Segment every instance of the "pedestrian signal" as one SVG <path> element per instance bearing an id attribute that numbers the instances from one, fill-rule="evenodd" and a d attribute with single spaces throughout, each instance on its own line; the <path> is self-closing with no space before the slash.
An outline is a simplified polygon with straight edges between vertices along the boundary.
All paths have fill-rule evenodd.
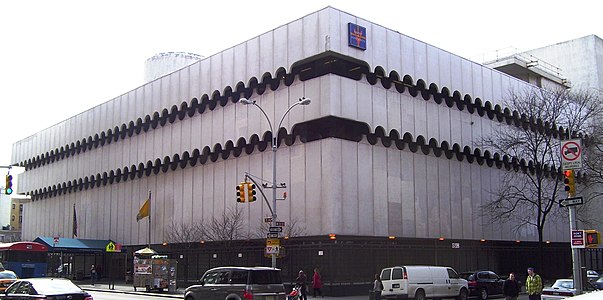
<path id="1" fill-rule="evenodd" d="M 9 174 L 10 175 L 6 175 L 5 180 L 6 180 L 5 185 L 5 194 L 8 195 L 12 194 L 13 192 L 12 186 L 12 182 L 13 176 Z"/>
<path id="2" fill-rule="evenodd" d="M 600 243 L 600 238 L 601 240 L 600 234 L 598 231 L 594 230 L 586 230 L 584 231 L 585 235 L 585 247 L 588 248 L 597 248 Z"/>

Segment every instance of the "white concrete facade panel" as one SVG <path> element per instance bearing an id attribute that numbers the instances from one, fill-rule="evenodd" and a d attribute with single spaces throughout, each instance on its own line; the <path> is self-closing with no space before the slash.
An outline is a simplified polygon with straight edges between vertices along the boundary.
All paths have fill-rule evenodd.
<path id="1" fill-rule="evenodd" d="M 368 138 L 380 125 L 388 137 L 393 129 L 401 136 L 409 132 L 413 138 L 435 139 L 438 147 L 444 142 L 474 149 L 479 138 L 499 122 L 445 103 L 437 104 L 432 96 L 425 101 L 420 92 L 413 97 L 408 86 L 402 94 L 393 87 L 385 89 L 380 81 L 370 84 L 365 75 L 357 80 L 330 73 L 302 81 L 298 74 L 291 84 L 280 83 L 274 91 L 268 83 L 263 93 L 252 91 L 250 99 L 258 102 L 275 127 L 288 108 L 302 96 L 312 99 L 311 106 L 296 107 L 282 122 L 289 134 L 297 124 L 333 116 L 365 124 L 368 130 L 360 142 L 331 137 L 304 142 L 298 137 L 294 145 L 281 144 L 277 153 L 277 179 L 288 184 L 288 200 L 278 202 L 278 217 L 289 222 L 298 222 L 307 235 L 343 234 L 372 236 L 439 237 L 466 239 L 514 239 L 515 235 L 495 229 L 477 214 L 481 206 L 489 201 L 489 191 L 497 189 L 496 178 L 506 170 L 477 163 L 423 153 L 420 144 L 414 153 L 407 142 L 401 151 L 394 145 L 387 147 L 379 140 L 372 144 Z M 212 98 L 215 90 L 221 95 L 241 82 L 247 87 L 254 76 L 260 83 L 265 72 L 275 78 L 278 68 L 289 70 L 294 63 L 329 49 L 367 62 L 371 73 L 377 67 L 384 68 L 386 77 L 394 70 L 402 78 L 408 73 L 415 83 L 419 80 L 456 92 L 496 104 L 511 87 L 521 87 L 525 84 L 424 43 L 334 9 L 326 9 L 293 22 L 165 76 L 21 141 L 16 144 L 16 162 L 22 162 L 63 146 L 81 142 L 102 131 L 119 130 L 156 113 L 162 118 L 164 109 L 170 114 L 185 102 L 190 106 L 193 99 Z M 136 223 L 135 217 L 149 190 L 153 191 L 151 243 L 166 242 L 166 228 L 175 221 L 207 221 L 236 206 L 234 187 L 246 171 L 266 181 L 272 180 L 272 153 L 269 146 L 261 152 L 256 144 L 250 155 L 243 150 L 224 159 L 221 155 L 185 168 L 168 166 L 158 172 L 89 189 L 36 200 L 26 206 L 23 238 L 59 234 L 69 237 L 73 203 L 78 211 L 81 238 L 110 238 L 125 244 L 147 244 L 148 230 L 146 219 Z M 235 147 L 241 137 L 248 143 L 255 134 L 262 140 L 271 127 L 258 108 L 229 100 L 192 115 L 159 121 L 147 129 L 30 170 L 23 178 L 22 191 L 30 191 L 110 171 L 161 160 L 208 147 L 211 152 L 230 141 Z M 364 51 L 348 47 L 346 36 L 348 21 L 367 27 L 368 49 Z M 263 200 L 245 206 L 245 224 L 258 227 L 270 212 Z M 567 234 L 560 225 L 560 233 L 550 233 L 551 239 L 566 240 Z M 532 233 L 525 233 L 521 238 L 536 239 Z M 50 211 L 59 218 L 42 218 Z"/>

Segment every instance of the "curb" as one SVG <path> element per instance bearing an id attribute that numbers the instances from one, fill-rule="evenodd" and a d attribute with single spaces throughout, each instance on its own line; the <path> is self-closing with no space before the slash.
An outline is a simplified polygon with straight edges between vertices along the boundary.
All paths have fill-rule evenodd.
<path id="1" fill-rule="evenodd" d="M 183 299 L 184 295 L 183 293 L 163 293 L 159 292 L 155 293 L 151 292 L 133 291 L 129 291 L 120 289 L 114 289 L 97 287 L 85 286 L 81 286 L 83 290 L 90 291 L 105 292 L 110 293 L 114 293 L 134 295 L 148 296 L 159 297 L 179 299 Z"/>

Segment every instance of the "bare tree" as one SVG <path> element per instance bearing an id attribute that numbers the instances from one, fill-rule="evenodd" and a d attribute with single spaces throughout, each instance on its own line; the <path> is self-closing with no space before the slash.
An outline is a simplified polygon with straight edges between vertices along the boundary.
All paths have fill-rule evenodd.
<path id="1" fill-rule="evenodd" d="M 212 217 L 208 224 L 205 224 L 205 228 L 204 232 L 207 241 L 230 241 L 243 238 L 242 234 L 243 226 L 243 209 L 236 205 L 227 210 L 223 211 L 221 215 L 215 216 Z"/>
<path id="2" fill-rule="evenodd" d="M 205 232 L 203 224 L 201 222 L 181 223 L 173 221 L 168 227 L 166 231 L 166 236 L 167 242 L 172 243 L 176 243 L 184 245 L 188 245 L 192 242 L 197 242 L 205 239 Z"/>
<path id="3" fill-rule="evenodd" d="M 588 174 L 587 184 L 592 185 L 599 185 L 603 184 L 603 119 L 598 119 L 594 124 L 593 128 L 589 134 L 585 139 L 585 143 L 583 144 L 585 161 L 584 159 L 585 170 Z M 600 192 L 597 196 L 601 196 Z"/>
<path id="4" fill-rule="evenodd" d="M 518 124 L 496 124 L 491 134 L 483 139 L 484 146 L 516 162 L 523 160 L 530 163 L 530 167 L 525 171 L 520 169 L 506 171 L 500 181 L 500 189 L 493 191 L 494 199 L 482 207 L 482 215 L 489 217 L 492 222 L 512 222 L 515 231 L 527 227 L 535 227 L 538 233 L 538 242 L 542 246 L 545 227 L 550 217 L 561 216 L 561 210 L 556 209 L 558 201 L 566 197 L 563 186 L 560 164 L 560 137 L 553 136 L 553 126 L 562 127 L 573 136 L 579 134 L 587 134 L 594 129 L 594 125 L 603 112 L 601 101 L 596 94 L 585 92 L 571 92 L 565 89 L 550 91 L 535 88 L 509 93 L 504 105 L 522 118 Z"/>

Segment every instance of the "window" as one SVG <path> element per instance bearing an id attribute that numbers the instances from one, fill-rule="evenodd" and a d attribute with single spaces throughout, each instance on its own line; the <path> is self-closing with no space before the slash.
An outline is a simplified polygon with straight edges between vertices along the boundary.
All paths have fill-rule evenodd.
<path id="1" fill-rule="evenodd" d="M 19 207 L 19 211 L 22 212 L 23 212 L 23 204 L 20 204 Z"/>
<path id="2" fill-rule="evenodd" d="M 233 284 L 247 284 L 247 277 L 248 271 L 246 270 L 234 270 L 231 274 L 230 283 Z"/>
<path id="3" fill-rule="evenodd" d="M 458 274 L 457 275 L 456 271 L 450 268 L 447 269 L 449 276 L 449 278 L 460 278 Z"/>
<path id="4" fill-rule="evenodd" d="M 391 277 L 391 269 L 387 268 L 389 269 L 384 269 L 381 274 L 381 280 L 389 280 L 391 279 L 390 275 Z"/>
<path id="5" fill-rule="evenodd" d="M 12 207 L 13 211 L 16 207 L 16 206 L 13 202 Z"/>
<path id="6" fill-rule="evenodd" d="M 275 270 L 255 270 L 253 271 L 252 272 L 252 284 L 281 284 L 283 283 L 280 272 Z"/>
<path id="7" fill-rule="evenodd" d="M 223 270 L 225 271 L 219 271 L 216 276 L 216 284 L 228 284 L 229 274 L 230 272 L 227 270 Z"/>
<path id="8" fill-rule="evenodd" d="M 15 215 L 13 215 L 12 214 L 11 221 L 15 221 Z"/>
<path id="9" fill-rule="evenodd" d="M 217 274 L 217 272 L 210 272 L 204 276 L 202 280 L 204 284 L 214 284 L 216 280 Z"/>
<path id="10" fill-rule="evenodd" d="M 403 269 L 399 268 L 394 268 L 392 274 L 392 279 L 395 280 L 399 279 L 403 279 Z"/>

